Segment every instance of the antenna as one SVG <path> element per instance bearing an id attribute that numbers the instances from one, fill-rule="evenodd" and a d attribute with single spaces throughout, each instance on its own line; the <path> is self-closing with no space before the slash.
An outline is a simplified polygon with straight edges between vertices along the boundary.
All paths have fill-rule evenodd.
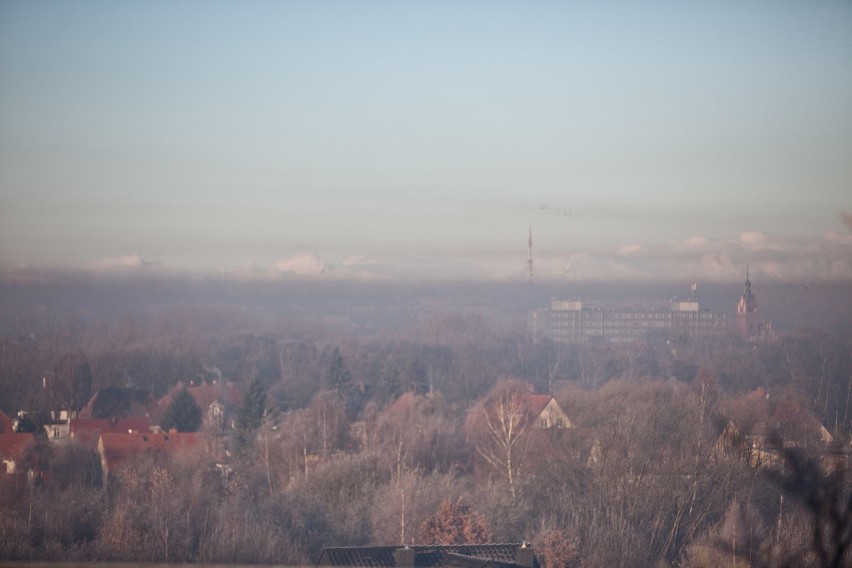
<path id="1" fill-rule="evenodd" d="M 531 225 L 529 226 L 528 243 L 528 257 L 527 262 L 528 282 L 529 294 L 531 300 L 532 298 L 532 293 L 534 274 L 533 245 L 533 238 Z"/>
<path id="2" fill-rule="evenodd" d="M 321 257 L 317 253 L 316 257 L 318 262 L 318 266 L 320 275 L 320 284 L 322 288 L 325 283 L 325 278 L 326 274 L 325 269 L 325 265 Z"/>

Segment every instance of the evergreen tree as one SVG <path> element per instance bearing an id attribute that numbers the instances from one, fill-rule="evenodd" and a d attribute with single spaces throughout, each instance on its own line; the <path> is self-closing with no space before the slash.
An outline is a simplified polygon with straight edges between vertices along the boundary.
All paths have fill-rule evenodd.
<path id="1" fill-rule="evenodd" d="M 345 396 L 350 392 L 352 384 L 352 375 L 339 348 L 335 347 L 332 352 L 329 366 L 325 378 L 325 383 L 324 387 L 329 390 L 336 391 L 341 395 Z"/>
<path id="2" fill-rule="evenodd" d="M 42 422 L 38 415 L 32 415 L 27 412 L 19 412 L 17 417 L 13 421 L 14 432 L 19 433 L 25 433 L 40 434 L 42 431 Z"/>
<path id="3" fill-rule="evenodd" d="M 85 406 L 92 394 L 92 385 L 93 379 L 91 369 L 86 356 L 83 351 L 79 350 L 63 355 L 58 362 L 54 371 L 55 378 L 52 387 L 52 398 L 50 402 L 54 408 L 80 410 Z"/>
<path id="4" fill-rule="evenodd" d="M 251 382 L 243 394 L 243 400 L 236 419 L 236 425 L 238 432 L 241 436 L 256 431 L 260 426 L 265 412 L 266 396 L 265 390 L 259 378 L 255 378 Z"/>
<path id="5" fill-rule="evenodd" d="M 424 394 L 429 392 L 428 370 L 421 357 L 418 354 L 411 363 L 409 369 L 408 376 L 410 383 L 410 387 L 413 392 L 420 394 Z"/>
<path id="6" fill-rule="evenodd" d="M 161 422 L 161 427 L 163 431 L 169 431 L 173 428 L 179 432 L 194 432 L 198 430 L 202 422 L 202 410 L 184 386 L 175 396 L 167 408 Z"/>

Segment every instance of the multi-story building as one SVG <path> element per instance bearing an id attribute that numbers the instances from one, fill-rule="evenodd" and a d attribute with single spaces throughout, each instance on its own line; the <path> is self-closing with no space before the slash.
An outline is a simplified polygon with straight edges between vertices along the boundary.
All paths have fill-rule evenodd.
<path id="1" fill-rule="evenodd" d="M 651 309 L 589 309 L 583 307 L 582 302 L 575 300 L 553 300 L 549 308 L 535 312 L 533 324 L 535 330 L 556 341 L 568 343 L 603 342 L 624 342 L 644 340 L 654 336 L 682 335 L 699 337 L 724 333 L 727 329 L 727 313 L 700 310 L 697 300 L 692 299 L 688 301 L 673 301 L 668 309 Z"/>
<path id="2" fill-rule="evenodd" d="M 701 309 L 695 295 L 696 286 L 688 301 L 672 301 L 669 306 L 652 309 L 644 308 L 586 308 L 580 300 L 552 300 L 550 306 L 533 312 L 531 326 L 534 334 L 565 343 L 609 342 L 614 343 L 645 340 L 656 337 L 709 337 L 734 332 L 747 339 L 761 341 L 772 340 L 775 336 L 771 323 L 763 319 L 757 314 L 757 297 L 752 293 L 750 280 L 747 273 L 744 293 L 737 304 L 735 326 L 729 326 L 728 313 Z"/>
<path id="3" fill-rule="evenodd" d="M 770 341 L 776 338 L 771 323 L 758 314 L 757 296 L 751 291 L 751 282 L 746 268 L 745 289 L 737 304 L 735 325 L 729 325 L 728 313 L 701 309 L 695 296 L 696 286 L 692 287 L 692 295 L 688 301 L 673 301 L 665 308 L 646 309 L 638 308 L 586 308 L 580 300 L 552 300 L 548 308 L 537 310 L 532 313 L 531 327 L 535 336 L 543 336 L 562 343 L 621 343 L 629 341 L 642 341 L 656 337 L 705 337 L 733 333 L 751 341 Z"/>

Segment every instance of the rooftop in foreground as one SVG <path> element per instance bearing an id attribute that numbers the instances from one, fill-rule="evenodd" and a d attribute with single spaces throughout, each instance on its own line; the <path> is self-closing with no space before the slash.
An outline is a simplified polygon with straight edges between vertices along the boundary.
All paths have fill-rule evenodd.
<path id="1" fill-rule="evenodd" d="M 392 546 L 362 547 L 330 547 L 324 548 L 315 566 L 387 568 L 540 568 L 532 549 L 524 543 L 504 544 L 438 545 L 417 545 L 400 547 Z"/>

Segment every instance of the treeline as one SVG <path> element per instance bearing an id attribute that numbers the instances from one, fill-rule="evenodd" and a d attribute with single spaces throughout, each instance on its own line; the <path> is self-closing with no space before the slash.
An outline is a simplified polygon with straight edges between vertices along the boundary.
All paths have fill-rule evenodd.
<path id="1" fill-rule="evenodd" d="M 617 377 L 673 377 L 685 382 L 693 381 L 700 368 L 714 377 L 725 392 L 733 394 L 761 387 L 774 391 L 793 389 L 809 399 L 809 407 L 829 428 L 847 428 L 852 418 L 850 336 L 806 328 L 768 344 L 748 344 L 734 336 L 695 341 L 682 337 L 656 337 L 644 342 L 619 345 L 562 345 L 529 339 L 523 322 L 498 328 L 478 314 L 459 313 L 412 322 L 404 331 L 368 337 L 336 331 L 302 320 L 257 320 L 236 309 L 220 307 L 184 307 L 129 313 L 120 317 L 91 320 L 79 314 L 35 314 L 4 323 L 0 343 L 0 409 L 12 414 L 20 410 L 53 410 L 78 404 L 81 389 L 89 393 L 108 386 L 141 388 L 158 398 L 178 381 L 229 379 L 242 386 L 257 378 L 269 389 L 270 401 L 283 410 L 304 408 L 320 388 L 335 349 L 342 355 L 361 400 L 348 400 L 360 408 L 370 401 L 385 402 L 408 390 L 439 390 L 451 403 L 468 404 L 489 390 L 497 377 L 515 377 L 532 383 L 538 392 L 552 392 L 561 380 L 593 389 Z"/>
<path id="2" fill-rule="evenodd" d="M 244 389 L 260 384 L 265 402 L 261 421 L 243 423 L 225 458 L 200 450 L 172 459 L 144 457 L 105 478 L 96 453 L 72 442 L 59 446 L 40 441 L 33 457 L 44 472 L 43 480 L 4 479 L 0 488 L 0 558 L 306 564 L 315 560 L 322 546 L 415 543 L 465 539 L 533 542 L 547 566 L 628 566 L 821 565 L 822 559 L 812 540 L 815 529 L 832 528 L 816 517 L 791 471 L 758 468 L 743 439 L 760 424 L 809 455 L 821 457 L 826 449 L 815 429 L 826 425 L 843 449 L 847 447 L 852 369 L 850 339 L 809 330 L 772 344 L 754 346 L 729 337 L 699 342 L 677 337 L 635 344 L 566 346 L 529 339 L 522 328 L 499 330 L 477 315 L 449 315 L 414 325 L 403 335 L 364 338 L 332 333 L 304 323 L 256 323 L 233 311 L 193 309 L 97 323 L 73 318 L 62 325 L 20 325 L 19 332 L 3 338 L 1 407 L 10 414 L 22 407 L 36 414 L 61 400 L 77 401 L 82 390 L 132 384 L 160 395 L 178 380 L 234 380 Z M 522 411 L 523 395 L 531 390 L 554 394 L 575 427 L 541 430 Z M 809 470 L 826 487 L 840 487 L 828 504 L 848 513 L 850 481 L 843 468 Z M 798 409 L 802 420 L 770 424 L 778 407 Z M 47 368 L 57 386 L 46 394 L 42 377 Z M 770 396 L 758 402 L 745 396 L 759 387 Z M 731 423 L 741 430 L 727 437 Z"/>

